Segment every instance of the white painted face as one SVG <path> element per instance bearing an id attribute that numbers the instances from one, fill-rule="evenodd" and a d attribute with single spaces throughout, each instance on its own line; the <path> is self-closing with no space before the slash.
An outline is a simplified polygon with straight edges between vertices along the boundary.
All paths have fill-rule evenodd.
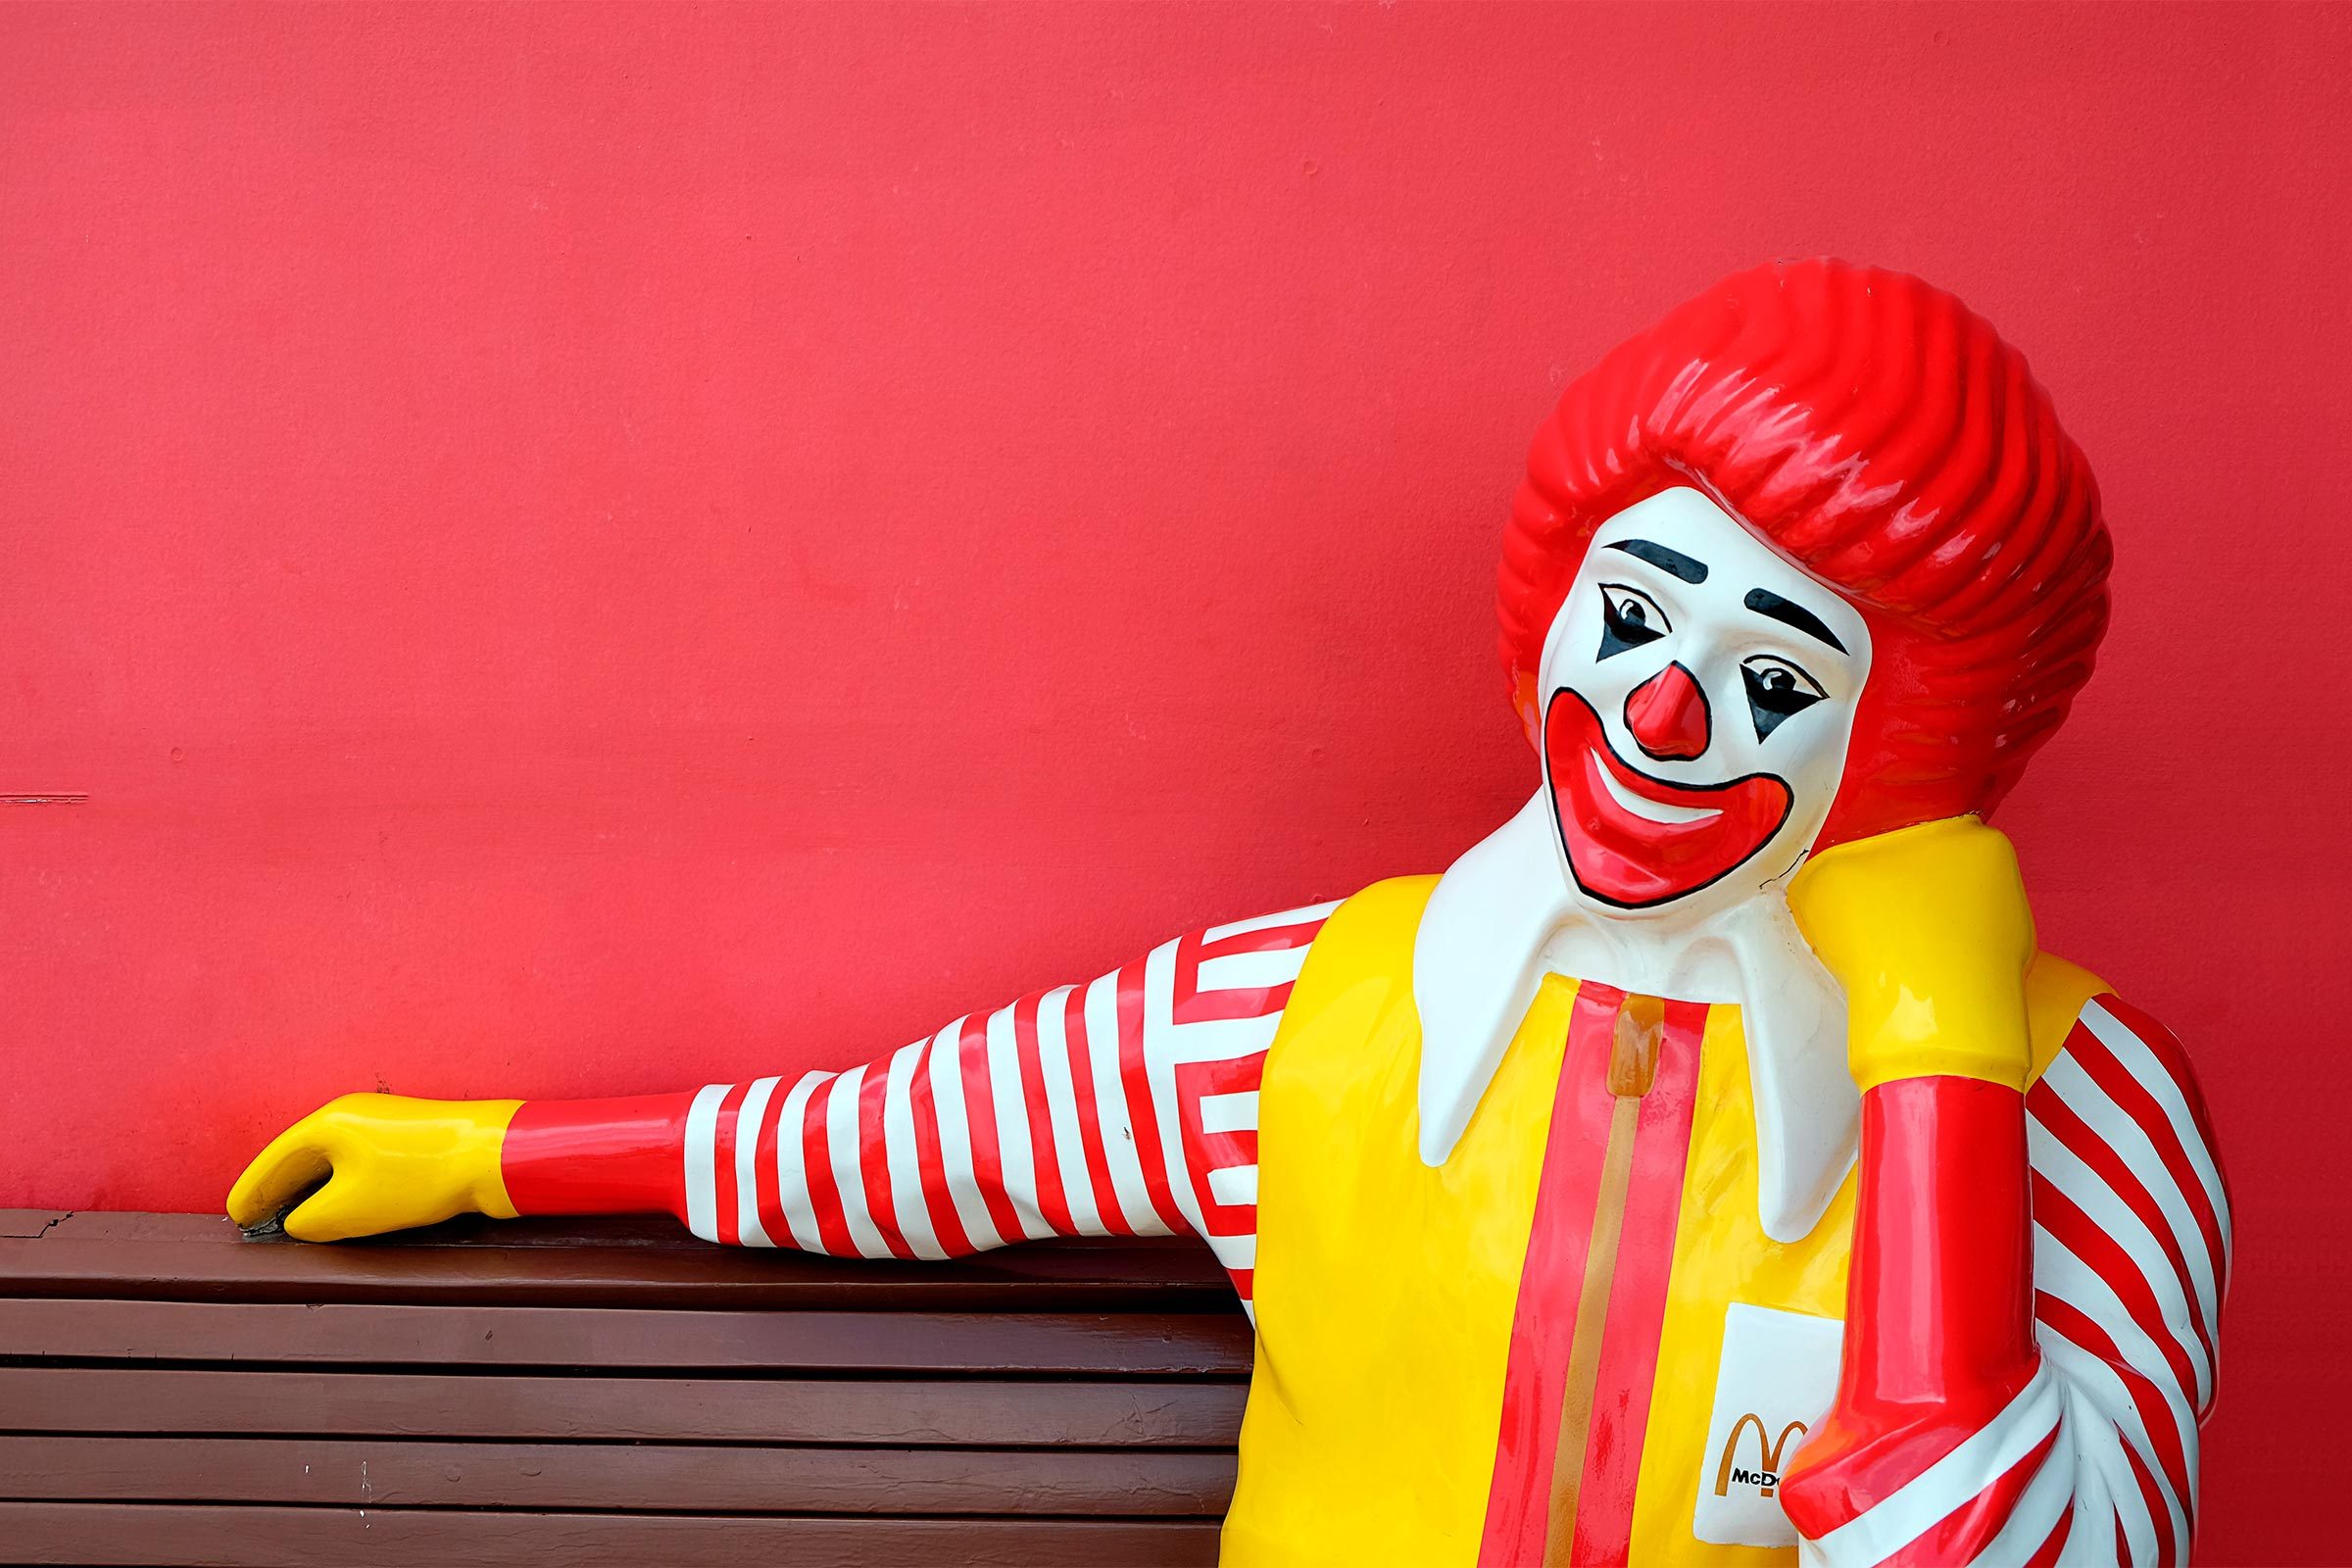
<path id="1" fill-rule="evenodd" d="M 1871 653 L 1867 623 L 1851 605 L 1785 560 L 1696 489 L 1679 486 L 1630 507 L 1597 529 L 1570 594 L 1548 632 L 1539 676 L 1544 696 L 1544 756 L 1565 869 L 1584 898 L 1623 912 L 1735 900 L 1793 868 L 1821 829 L 1838 790 Z"/>

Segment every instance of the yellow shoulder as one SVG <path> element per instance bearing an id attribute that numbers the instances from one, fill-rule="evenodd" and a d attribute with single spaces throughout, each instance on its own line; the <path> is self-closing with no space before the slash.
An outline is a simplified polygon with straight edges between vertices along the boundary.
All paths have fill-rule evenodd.
<path id="1" fill-rule="evenodd" d="M 1384 879 L 1344 900 L 1327 918 L 1311 944 L 1286 1014 L 1311 1010 L 1314 1001 L 1375 974 L 1409 987 L 1413 946 L 1422 914 L 1439 879 L 1435 874 Z"/>
<path id="2" fill-rule="evenodd" d="M 2063 958 L 2042 951 L 2030 962 L 2025 980 L 2032 1056 L 2031 1078 L 2036 1080 L 2063 1048 L 2085 1004 L 2112 989 L 2098 976 Z"/>
<path id="3" fill-rule="evenodd" d="M 1392 877 L 1372 884 L 1342 902 L 1329 917 L 1317 939 L 1318 945 L 1338 934 L 1343 942 L 1402 936 L 1408 945 L 1440 879 L 1436 874 Z"/>

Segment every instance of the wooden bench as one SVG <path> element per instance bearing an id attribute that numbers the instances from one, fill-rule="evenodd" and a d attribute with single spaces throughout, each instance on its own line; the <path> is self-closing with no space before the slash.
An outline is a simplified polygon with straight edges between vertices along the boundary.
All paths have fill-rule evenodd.
<path id="1" fill-rule="evenodd" d="M 666 1222 L 460 1224 L 376 1243 L 318 1247 L 242 1239 L 225 1220 L 188 1215 L 0 1210 L 0 1561 L 94 1564 L 1186 1564 L 1213 1562 L 1250 1360 L 1250 1327 L 1204 1249 L 1159 1242 L 1024 1247 L 955 1264 L 876 1264 L 704 1247 Z"/>

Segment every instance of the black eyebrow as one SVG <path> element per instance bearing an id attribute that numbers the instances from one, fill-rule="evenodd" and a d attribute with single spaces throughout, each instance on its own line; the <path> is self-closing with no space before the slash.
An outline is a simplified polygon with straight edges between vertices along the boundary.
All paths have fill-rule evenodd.
<path id="1" fill-rule="evenodd" d="M 1644 539 L 1630 539 L 1612 542 L 1607 546 L 1634 556 L 1689 583 L 1696 584 L 1705 582 L 1710 570 L 1706 564 L 1677 551 Z"/>
<path id="2" fill-rule="evenodd" d="M 1777 619 L 1825 643 L 1842 654 L 1847 652 L 1843 644 L 1818 616 L 1803 608 L 1766 589 L 1756 588 L 1748 591 L 1743 601 L 1746 608 L 1758 613 Z"/>

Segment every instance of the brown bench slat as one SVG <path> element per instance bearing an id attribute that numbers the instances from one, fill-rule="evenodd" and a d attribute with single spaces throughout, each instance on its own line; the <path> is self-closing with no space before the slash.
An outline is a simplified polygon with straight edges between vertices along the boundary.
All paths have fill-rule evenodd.
<path id="1" fill-rule="evenodd" d="M 144 1563 L 159 1568 L 316 1568 L 317 1563 L 431 1565 L 435 1568 L 643 1568 L 648 1563 L 798 1568 L 1189 1568 L 1215 1562 L 1217 1526 L 1195 1521 L 797 1518 L 49 1502 L 0 1502 L 0 1539 L 11 1561 L 67 1564 Z"/>
<path id="2" fill-rule="evenodd" d="M 1241 1374 L 1251 1366 L 1250 1327 L 1240 1314 L 923 1314 L 897 1312 L 705 1312 L 665 1309 L 255 1304 L 20 1298 L 0 1300 L 0 1346 L 16 1357 L 615 1368 L 825 1369 L 906 1373 L 945 1371 L 1103 1374 Z"/>
<path id="3" fill-rule="evenodd" d="M 1021 1383 L 977 1379 L 865 1382 L 366 1373 L 0 1366 L 0 1429 L 25 1432 L 216 1434 L 960 1446 L 1231 1446 L 1239 1427 L 1247 1387 L 1233 1380 Z"/>
<path id="4" fill-rule="evenodd" d="M 1204 1250 L 1152 1242 L 1019 1249 L 948 1264 L 872 1263 L 704 1246 L 664 1220 L 457 1225 L 332 1249 L 244 1240 L 215 1216 L 0 1212 L 0 1559 L 84 1563 L 224 1564 L 761 1563 L 1100 1565 L 1213 1562 L 1251 1354 L 1250 1328 Z"/>
<path id="5" fill-rule="evenodd" d="M 0 1496 L 8 1499 L 615 1510 L 698 1513 L 1076 1515 L 1217 1517 L 1230 1501 L 1235 1464 L 1232 1455 L 1176 1450 L 783 1448 L 582 1444 L 502 1445 L 414 1441 L 74 1438 L 0 1436 Z"/>
<path id="6" fill-rule="evenodd" d="M 1238 1312 L 1230 1284 L 1205 1249 L 1190 1241 L 1146 1239 L 1011 1248 L 947 1263 L 834 1259 L 785 1250 L 721 1248 L 698 1241 L 668 1220 L 464 1222 L 357 1244 L 318 1247 L 286 1241 L 247 1242 L 220 1216 L 0 1210 L 0 1296 L 253 1301 L 599 1305 L 953 1310 L 1135 1310 Z"/>
<path id="7" fill-rule="evenodd" d="M 38 1239 L 70 1217 L 71 1211 L 0 1208 L 0 1241 Z"/>

